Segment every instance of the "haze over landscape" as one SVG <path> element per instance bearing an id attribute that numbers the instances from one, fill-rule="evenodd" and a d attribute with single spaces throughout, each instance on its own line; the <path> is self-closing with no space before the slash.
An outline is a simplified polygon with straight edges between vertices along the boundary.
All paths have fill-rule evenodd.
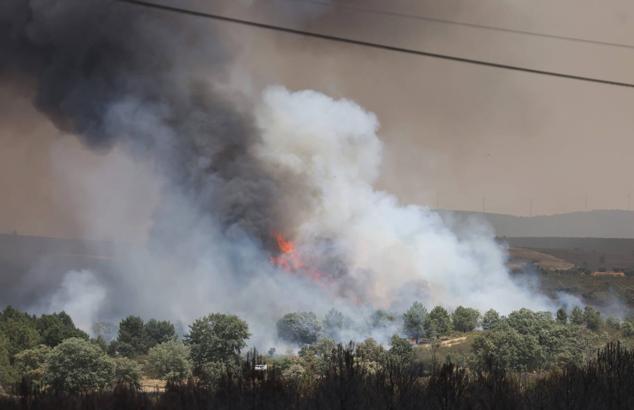
<path id="1" fill-rule="evenodd" d="M 247 408 L 258 396 L 267 398 L 261 408 L 418 408 L 490 408 L 493 402 L 504 408 L 552 408 L 563 387 L 586 407 L 634 405 L 634 210 L 632 199 L 634 104 L 634 5 L 622 0 L 599 5 L 589 0 L 484 1 L 274 0 L 209 1 L 203 0 L 5 0 L 0 7 L 0 407 L 68 408 L 92 401 L 98 409 L 131 408 Z"/>
<path id="2" fill-rule="evenodd" d="M 299 38 L 264 31 L 253 35 L 252 29 L 210 22 L 216 32 L 231 43 L 235 62 L 226 81 L 250 94 L 270 84 L 284 84 L 294 89 L 310 88 L 353 99 L 379 116 L 386 150 L 379 183 L 405 200 L 447 209 L 482 211 L 484 199 L 486 212 L 520 215 L 545 215 L 596 209 L 628 209 L 633 165 L 627 156 L 634 148 L 630 135 L 632 94 L 627 90 L 493 70 Z M 66 183 L 52 167 L 51 153 L 63 151 L 65 163 L 89 163 L 93 169 L 106 162 L 124 161 L 119 152 L 87 153 L 74 139 L 60 137 L 45 119 L 32 115 L 28 99 L 16 94 L 14 84 L 3 83 L 0 115 L 4 118 L 0 132 L 0 171 L 4 201 L 0 205 L 0 231 L 67 237 L 85 235 L 77 225 L 72 200 L 51 187 Z M 329 10 L 317 4 L 281 3 L 286 11 L 297 7 L 316 13 L 320 20 L 311 28 L 376 40 L 378 27 L 392 28 L 396 23 L 403 33 L 392 32 L 390 41 L 406 46 L 414 44 L 418 47 L 512 63 L 525 63 L 534 67 L 627 80 L 634 71 L 628 49 L 552 40 L 390 17 Z M 491 0 L 484 2 L 391 2 L 389 10 L 476 23 L 624 43 L 634 37 L 629 21 L 632 5 L 622 1 L 611 2 L 610 7 L 600 7 L 591 2 L 534 2 L 523 4 Z M 256 1 L 254 11 L 235 2 L 190 2 L 190 6 L 230 12 L 247 18 L 251 12 L 267 18 L 276 6 Z M 128 211 L 118 218 L 120 229 L 130 229 L 129 221 L 143 221 L 147 216 L 130 201 L 113 206 Z M 134 185 L 143 201 L 152 200 L 147 181 L 139 174 L 120 189 Z M 368 27 L 341 23 L 346 18 L 373 21 Z M 364 7 L 382 9 L 382 2 L 363 2 Z M 276 19 L 292 23 L 290 15 L 280 13 Z M 19 136 L 25 131 L 39 139 L 26 139 Z M 576 10 L 574 19 L 567 18 L 571 7 Z"/>

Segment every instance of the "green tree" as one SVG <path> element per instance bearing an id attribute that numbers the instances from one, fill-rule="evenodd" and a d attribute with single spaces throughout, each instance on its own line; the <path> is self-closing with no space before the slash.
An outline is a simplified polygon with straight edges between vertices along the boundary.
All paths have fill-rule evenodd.
<path id="1" fill-rule="evenodd" d="M 106 388 L 112 384 L 114 372 L 113 362 L 95 345 L 81 338 L 71 338 L 65 340 L 54 348 L 47 357 L 45 380 L 55 391 L 69 393 L 89 392 Z"/>
<path id="2" fill-rule="evenodd" d="M 120 321 L 117 339 L 113 349 L 116 353 L 128 357 L 132 357 L 144 354 L 147 350 L 147 342 L 145 337 L 144 324 L 143 320 L 137 316 L 129 316 Z"/>
<path id="3" fill-rule="evenodd" d="M 513 331 L 526 340 L 535 341 L 539 347 L 541 360 L 531 363 L 520 360 L 520 365 L 514 368 L 522 367 L 527 370 L 531 370 L 535 368 L 545 368 L 568 363 L 580 363 L 582 356 L 584 339 L 578 328 L 564 325 L 554 320 L 549 312 L 534 312 L 528 309 L 521 309 L 510 313 L 503 326 L 499 325 L 492 331 L 508 332 Z M 515 339 L 511 336 L 507 336 L 509 343 Z M 520 352 L 525 352 L 527 349 L 515 349 Z M 502 347 L 499 351 L 505 351 Z"/>
<path id="4" fill-rule="evenodd" d="M 429 313 L 426 320 L 425 325 L 425 331 L 428 336 L 432 337 L 436 337 L 446 335 L 451 331 L 452 326 L 451 322 L 451 318 L 447 310 L 440 306 L 435 306 Z"/>
<path id="5" fill-rule="evenodd" d="M 498 312 L 493 309 L 491 309 L 484 313 L 481 323 L 483 330 L 491 330 L 497 326 L 502 320 Z"/>
<path id="6" fill-rule="evenodd" d="M 584 314 L 583 315 L 585 323 L 588 329 L 595 331 L 599 330 L 602 324 L 602 320 L 600 316 L 600 312 L 590 306 L 586 306 L 584 310 Z"/>
<path id="7" fill-rule="evenodd" d="M 298 312 L 284 315 L 277 323 L 277 331 L 279 338 L 288 342 L 300 345 L 305 344 L 311 344 L 317 341 L 321 331 L 321 323 L 313 312 Z"/>
<path id="8" fill-rule="evenodd" d="M 184 380 L 190 376 L 192 365 L 190 359 L 190 348 L 180 341 L 172 339 L 152 347 L 149 351 L 148 356 L 148 364 L 150 372 L 154 377 L 174 383 L 178 383 Z"/>
<path id="9" fill-rule="evenodd" d="M 579 325 L 583 325 L 585 322 L 585 320 L 583 312 L 580 307 L 576 306 L 572 309 L 570 316 L 570 321 L 572 324 Z"/>
<path id="10" fill-rule="evenodd" d="M 208 387 L 213 388 L 217 387 L 219 383 L 223 378 L 230 377 L 239 371 L 238 363 L 222 361 L 224 362 L 213 361 L 215 362 L 206 362 L 199 368 L 194 370 L 200 382 Z"/>
<path id="11" fill-rule="evenodd" d="M 316 377 L 323 374 L 328 370 L 331 358 L 333 356 L 333 352 L 337 346 L 334 340 L 325 338 L 324 339 L 320 339 L 312 345 L 305 345 L 300 348 L 299 353 L 304 369 L 310 374 Z"/>
<path id="12" fill-rule="evenodd" d="M 123 385 L 135 389 L 139 389 L 142 376 L 142 366 L 134 360 L 124 357 L 119 357 L 111 359 L 114 367 L 114 377 L 113 381 L 115 385 Z"/>
<path id="13" fill-rule="evenodd" d="M 542 329 L 545 324 L 551 324 L 552 319 L 549 315 L 545 315 L 539 312 L 534 312 L 525 308 L 511 312 L 508 316 L 507 321 L 508 325 L 523 335 L 532 334 L 537 334 Z"/>
<path id="14" fill-rule="evenodd" d="M 360 343 L 356 346 L 356 357 L 363 361 L 372 362 L 378 362 L 382 361 L 385 351 L 382 345 L 378 344 L 374 339 L 369 338 L 364 341 Z"/>
<path id="15" fill-rule="evenodd" d="M 332 339 L 326 338 L 322 338 L 315 343 L 309 346 L 314 351 L 317 356 L 325 358 L 330 357 L 332 353 L 337 347 L 336 342 Z"/>
<path id="16" fill-rule="evenodd" d="M 403 314 L 403 321 L 404 331 L 407 336 L 416 340 L 418 344 L 419 339 L 423 337 L 425 333 L 424 325 L 427 318 L 428 313 L 425 307 L 420 302 L 414 302 L 410 308 Z"/>
<path id="17" fill-rule="evenodd" d="M 477 326 L 480 315 L 479 311 L 475 309 L 458 306 L 455 310 L 452 315 L 452 320 L 454 329 L 463 332 L 469 332 L 474 330 Z"/>
<path id="18" fill-rule="evenodd" d="M 39 383 L 44 379 L 46 363 L 51 350 L 51 348 L 46 345 L 41 345 L 39 346 L 25 350 L 15 355 L 14 360 L 14 364 L 18 377 L 32 382 Z"/>
<path id="19" fill-rule="evenodd" d="M 176 333 L 174 325 L 168 321 L 159 321 L 151 318 L 144 326 L 145 347 L 148 349 L 154 346 L 176 338 Z"/>
<path id="20" fill-rule="evenodd" d="M 32 348 L 40 344 L 40 336 L 36 327 L 36 322 L 34 317 L 8 306 L 4 310 L 0 315 L 0 329 L 5 335 L 8 340 L 9 357 L 12 359 L 14 355 L 21 351 Z"/>
<path id="21" fill-rule="evenodd" d="M 412 361 L 414 353 L 413 348 L 409 341 L 406 339 L 402 338 L 397 335 L 393 335 L 390 342 L 391 347 L 388 353 L 393 358 L 402 363 L 407 363 Z"/>
<path id="22" fill-rule="evenodd" d="M 542 367 L 545 359 L 543 350 L 539 343 L 538 338 L 533 335 L 523 335 L 513 328 L 506 328 L 504 329 L 498 329 L 476 336 L 472 346 L 476 367 L 486 368 L 492 365 L 495 367 L 518 371 L 530 371 L 538 369 Z"/>
<path id="23" fill-rule="evenodd" d="M 8 386 L 16 381 L 16 376 L 12 367 L 10 363 L 10 343 L 8 338 L 4 334 L 0 329 L 0 386 Z"/>
<path id="24" fill-rule="evenodd" d="M 191 349 L 191 357 L 195 373 L 199 374 L 202 368 L 208 363 L 216 362 L 223 363 L 233 363 L 237 362 L 240 352 L 246 345 L 246 341 L 250 336 L 247 323 L 234 315 L 215 313 L 196 320 L 190 327 L 190 333 L 186 336 L 186 340 Z"/>
<path id="25" fill-rule="evenodd" d="M 566 311 L 563 307 L 562 307 L 558 309 L 556 313 L 556 320 L 561 324 L 567 324 L 568 320 L 568 315 Z"/>
<path id="26" fill-rule="evenodd" d="M 88 339 L 88 335 L 80 329 L 76 328 L 70 316 L 64 312 L 59 313 L 45 314 L 36 319 L 36 326 L 41 338 L 41 342 L 49 347 L 53 347 L 60 343 L 65 339 L 73 337 Z"/>

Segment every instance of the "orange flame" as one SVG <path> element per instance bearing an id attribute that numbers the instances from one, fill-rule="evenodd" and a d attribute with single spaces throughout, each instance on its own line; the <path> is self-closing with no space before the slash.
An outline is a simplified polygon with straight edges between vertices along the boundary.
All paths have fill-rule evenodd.
<path id="1" fill-rule="evenodd" d="M 274 233 L 274 234 L 280 254 L 271 258 L 273 264 L 289 272 L 297 271 L 303 268 L 304 265 L 299 255 L 296 251 L 294 243 L 285 239 L 283 235 L 279 233 Z"/>
<path id="2" fill-rule="evenodd" d="M 327 274 L 312 266 L 310 256 L 308 259 L 308 266 L 305 262 L 296 246 L 292 241 L 288 240 L 279 232 L 272 232 L 278 248 L 279 254 L 270 258 L 272 264 L 277 267 L 289 273 L 307 278 L 314 282 L 321 287 L 326 288 L 332 283 L 332 278 Z"/>
<path id="3" fill-rule="evenodd" d="M 286 240 L 282 234 L 278 233 L 274 233 L 275 238 L 279 249 L 283 254 L 286 254 L 291 253 L 295 251 L 295 245 L 290 241 Z"/>

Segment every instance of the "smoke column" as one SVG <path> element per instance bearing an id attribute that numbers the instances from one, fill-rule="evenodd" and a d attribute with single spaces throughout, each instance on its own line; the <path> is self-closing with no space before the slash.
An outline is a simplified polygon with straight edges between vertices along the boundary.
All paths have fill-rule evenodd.
<path id="1" fill-rule="evenodd" d="M 116 245 L 113 260 L 116 268 L 108 272 L 70 272 L 33 306 L 66 307 L 91 313 L 81 321 L 104 319 L 115 320 L 128 313 L 188 322 L 212 311 L 237 313 L 249 321 L 257 345 L 265 347 L 275 344 L 274 321 L 289 311 L 312 310 L 322 314 L 334 306 L 359 323 L 374 307 L 401 308 L 415 300 L 452 307 L 462 304 L 482 309 L 495 308 L 503 312 L 522 307 L 549 309 L 549 301 L 514 283 L 504 266 L 506 256 L 488 229 L 475 225 L 456 234 L 439 216 L 424 208 L 399 204 L 395 197 L 372 187 L 380 171 L 382 146 L 378 136 L 379 120 L 351 101 L 333 99 L 314 91 L 291 92 L 280 86 L 268 89 L 254 102 L 218 89 L 231 58 L 218 36 L 199 20 L 151 12 L 105 0 L 5 0 L 0 7 L 0 81 L 23 84 L 25 95 L 33 95 L 33 103 L 61 132 L 75 135 L 95 151 L 122 150 L 157 181 L 160 192 L 147 245 L 139 246 Z M 86 231 L 97 234 L 106 229 L 108 216 L 98 204 L 108 192 L 118 192 L 112 178 L 97 177 L 83 187 L 79 201 Z M 277 253 L 273 234 L 280 231 L 295 241 L 306 262 L 320 272 L 318 279 L 279 269 L 270 260 Z M 86 172 L 69 165 L 62 152 L 56 156 L 60 178 Z M 114 166 L 109 174 L 125 180 L 127 170 Z"/>

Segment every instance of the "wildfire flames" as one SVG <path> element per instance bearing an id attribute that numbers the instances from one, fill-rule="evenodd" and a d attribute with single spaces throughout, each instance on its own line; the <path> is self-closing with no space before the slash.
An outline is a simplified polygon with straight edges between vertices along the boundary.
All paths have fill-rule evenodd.
<path id="1" fill-rule="evenodd" d="M 293 272 L 302 269 L 304 265 L 299 254 L 298 254 L 294 243 L 285 239 L 283 235 L 279 233 L 274 233 L 274 235 L 280 254 L 271 258 L 272 263 L 286 271 Z"/>
<path id="2" fill-rule="evenodd" d="M 273 234 L 275 238 L 279 252 L 281 252 L 278 255 L 271 258 L 271 262 L 276 266 L 286 271 L 291 273 L 304 275 L 317 282 L 321 283 L 324 276 L 319 270 L 308 268 L 304 262 L 294 243 L 292 241 L 288 240 L 280 233 L 276 233 Z"/>
<path id="3" fill-rule="evenodd" d="M 285 239 L 282 234 L 276 233 L 275 236 L 276 241 L 279 249 L 283 254 L 287 254 L 292 253 L 295 251 L 295 246 L 292 242 Z"/>

